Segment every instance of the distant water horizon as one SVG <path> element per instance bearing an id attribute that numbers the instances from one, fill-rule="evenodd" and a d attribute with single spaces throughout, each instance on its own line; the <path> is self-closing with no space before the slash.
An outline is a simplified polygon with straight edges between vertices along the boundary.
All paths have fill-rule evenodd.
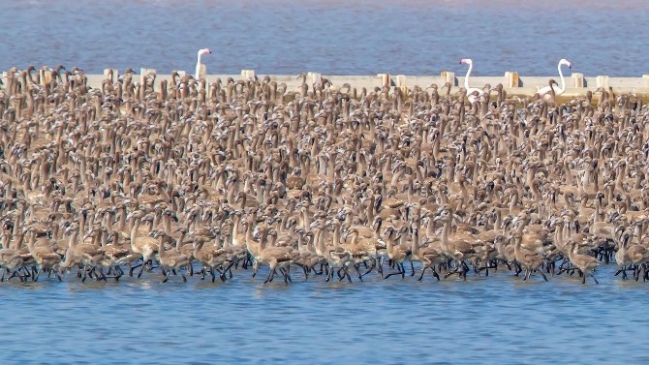
<path id="1" fill-rule="evenodd" d="M 501 75 L 508 71 L 518 71 L 521 75 L 544 76 L 556 74 L 558 60 L 565 57 L 573 63 L 573 71 L 590 76 L 601 75 L 638 77 L 649 72 L 644 56 L 649 29 L 643 26 L 649 14 L 649 2 L 638 0 L 547 1 L 533 2 L 510 0 L 479 1 L 475 0 L 362 0 L 358 1 L 318 0 L 299 2 L 284 0 L 205 1 L 138 0 L 83 1 L 5 0 L 0 3 L 5 36 L 0 44 L 0 70 L 19 67 L 65 64 L 68 69 L 76 65 L 88 73 L 102 73 L 105 68 L 153 68 L 162 74 L 177 69 L 193 71 L 197 49 L 207 47 L 214 51 L 203 59 L 210 74 L 237 74 L 243 69 L 254 69 L 259 74 L 297 74 L 303 71 L 319 72 L 326 75 L 370 75 L 380 73 L 415 75 L 437 75 L 443 69 L 462 74 L 466 67 L 458 65 L 459 58 L 473 58 L 475 76 Z"/>

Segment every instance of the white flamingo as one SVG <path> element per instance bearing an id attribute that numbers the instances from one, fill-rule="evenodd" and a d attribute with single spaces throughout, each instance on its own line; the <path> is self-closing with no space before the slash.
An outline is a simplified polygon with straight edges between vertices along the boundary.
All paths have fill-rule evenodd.
<path id="1" fill-rule="evenodd" d="M 484 92 L 482 89 L 476 88 L 471 88 L 469 85 L 469 78 L 473 67 L 473 63 L 472 59 L 465 58 L 460 60 L 459 64 L 468 64 L 469 68 L 465 77 L 464 82 L 464 86 L 466 90 L 467 95 L 471 104 L 475 103 L 478 100 L 483 96 Z M 478 94 L 477 96 L 473 93 L 477 92 Z"/>
<path id="2" fill-rule="evenodd" d="M 202 62 L 201 62 L 203 54 L 211 54 L 211 53 L 210 49 L 206 48 L 199 50 L 197 56 L 197 61 L 195 73 L 195 79 L 197 80 L 199 79 Z"/>
<path id="3" fill-rule="evenodd" d="M 561 88 L 557 89 L 555 89 L 555 93 L 556 95 L 560 95 L 564 93 L 566 88 L 565 81 L 561 66 L 564 65 L 568 66 L 568 68 L 571 68 L 571 62 L 565 59 L 561 59 L 558 64 L 558 70 L 560 77 L 561 84 Z M 543 96 L 551 91 L 551 86 L 547 86 L 538 90 L 537 93 L 538 95 Z"/>

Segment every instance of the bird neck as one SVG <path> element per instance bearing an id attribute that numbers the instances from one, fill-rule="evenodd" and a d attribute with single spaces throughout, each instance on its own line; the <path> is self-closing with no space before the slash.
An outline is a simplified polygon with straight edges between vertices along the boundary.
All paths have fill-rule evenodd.
<path id="1" fill-rule="evenodd" d="M 466 74 L 464 81 L 464 85 L 467 90 L 470 88 L 469 85 L 469 78 L 472 71 L 473 63 L 472 65 L 472 61 L 470 64 L 469 62 L 469 67 Z M 450 91 L 450 88 L 449 89 Z"/>
<path id="2" fill-rule="evenodd" d="M 560 77 L 561 83 L 561 87 L 555 92 L 558 94 L 562 94 L 565 90 L 566 86 L 565 84 L 565 80 L 564 76 L 562 72 L 562 67 L 561 69 L 562 64 L 560 62 L 558 66 L 558 70 Z"/>

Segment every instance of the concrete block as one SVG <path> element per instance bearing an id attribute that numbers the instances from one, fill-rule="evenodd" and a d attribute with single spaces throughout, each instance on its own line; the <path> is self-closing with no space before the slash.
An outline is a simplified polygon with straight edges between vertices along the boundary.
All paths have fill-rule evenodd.
<path id="1" fill-rule="evenodd" d="M 584 77 L 582 73 L 572 73 L 571 77 L 572 79 L 572 86 L 576 88 L 583 88 L 586 86 Z"/>
<path id="2" fill-rule="evenodd" d="M 600 75 L 596 77 L 596 86 L 597 88 L 601 87 L 607 89 L 608 89 L 609 85 L 609 76 L 605 75 Z"/>
<path id="3" fill-rule="evenodd" d="M 382 74 L 378 74 L 377 77 L 379 78 L 381 87 L 382 86 L 386 86 L 390 87 L 392 83 L 391 80 L 390 74 L 384 73 Z"/>
<path id="4" fill-rule="evenodd" d="M 241 78 L 245 80 L 254 80 L 256 79 L 256 75 L 254 70 L 242 70 L 241 73 Z"/>
<path id="5" fill-rule="evenodd" d="M 452 86 L 457 86 L 456 78 L 455 77 L 455 73 L 450 71 L 442 71 L 440 75 L 442 79 L 443 79 L 445 83 L 447 82 L 451 83 Z"/>
<path id="6" fill-rule="evenodd" d="M 118 79 L 119 75 L 119 70 L 117 69 L 113 69 L 107 68 L 109 69 L 104 69 L 103 76 L 104 74 L 104 79 L 106 79 L 110 77 L 110 75 L 111 69 L 113 74 L 111 82 L 114 82 Z"/>
<path id="7" fill-rule="evenodd" d="M 335 85 L 341 85 L 348 82 L 354 88 L 366 87 L 369 89 L 386 86 L 390 88 L 404 86 L 402 90 L 415 85 L 424 87 L 434 83 L 441 87 L 445 82 L 449 82 L 456 87 L 464 77 L 457 78 L 454 72 L 445 71 L 440 74 L 431 76 L 405 75 L 392 76 L 386 73 L 375 75 L 328 75 L 327 78 Z M 566 82 L 566 96 L 583 93 L 585 88 L 592 90 L 598 87 L 612 87 L 618 92 L 632 92 L 649 95 L 649 72 L 645 75 L 639 75 L 635 77 L 611 77 L 604 75 L 590 78 L 578 73 L 568 76 Z M 555 75 L 547 76 L 525 76 L 512 71 L 504 75 L 496 76 L 480 76 L 472 77 L 471 82 L 472 86 L 478 87 L 487 83 L 494 85 L 502 83 L 508 91 L 519 95 L 532 94 L 541 87 L 545 87 L 550 78 L 557 79 Z M 278 82 L 285 82 L 290 89 L 295 89 L 299 88 L 299 82 L 294 75 L 268 75 Z M 240 76 L 246 79 L 254 77 L 254 70 L 244 70 L 241 75 L 220 74 L 206 75 L 212 79 L 218 78 L 225 80 L 230 77 L 236 79 Z M 94 88 L 100 88 L 106 74 L 88 74 L 88 85 Z M 140 72 L 140 80 L 149 79 L 151 73 L 156 70 L 142 68 Z M 321 75 L 316 73 L 308 73 L 307 83 L 320 82 Z M 8 84 L 9 71 L 5 70 L 2 74 L 6 89 Z M 170 79 L 170 75 L 158 75 L 159 80 Z M 193 73 L 181 71 L 176 71 L 182 77 Z M 118 75 L 115 69 L 115 80 Z M 515 84 L 518 75 L 518 86 Z"/>
<path id="8" fill-rule="evenodd" d="M 512 88 L 518 88 L 520 85 L 520 77 L 518 73 L 519 72 L 509 71 L 505 73 L 506 85 L 504 85 L 505 87 Z"/>
<path id="9" fill-rule="evenodd" d="M 314 72 L 308 72 L 307 75 L 307 79 L 310 79 L 312 84 L 316 84 L 320 83 L 322 79 L 322 75 L 320 73 Z"/>
<path id="10" fill-rule="evenodd" d="M 155 69 L 140 68 L 140 81 L 143 85 L 144 84 L 146 79 L 150 73 L 156 73 Z"/>
<path id="11" fill-rule="evenodd" d="M 204 64 L 200 64 L 202 65 L 199 65 L 199 69 L 198 76 L 199 79 L 204 78 L 206 78 L 207 74 L 207 70 L 205 65 Z"/>
<path id="12" fill-rule="evenodd" d="M 397 75 L 396 78 L 396 86 L 401 88 L 402 87 L 407 87 L 406 78 L 406 76 L 404 75 Z"/>

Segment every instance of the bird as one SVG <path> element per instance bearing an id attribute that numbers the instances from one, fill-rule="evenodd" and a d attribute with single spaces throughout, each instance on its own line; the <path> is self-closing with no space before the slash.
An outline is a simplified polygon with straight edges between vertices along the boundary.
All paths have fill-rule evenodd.
<path id="1" fill-rule="evenodd" d="M 211 54 L 211 50 L 207 48 L 203 48 L 198 51 L 197 56 L 197 60 L 195 74 L 195 80 L 199 80 L 202 75 L 201 74 L 201 66 L 203 66 L 202 62 L 202 56 L 205 54 Z"/>
<path id="2" fill-rule="evenodd" d="M 561 87 L 558 89 L 554 89 L 556 95 L 560 95 L 564 93 L 566 88 L 564 76 L 562 72 L 561 66 L 564 65 L 568 66 L 568 68 L 571 68 L 572 64 L 567 59 L 563 58 L 559 61 L 558 66 L 558 70 L 560 77 L 561 83 Z M 550 85 L 540 89 L 535 93 L 539 95 L 542 96 L 551 92 L 552 88 Z"/>
<path id="3" fill-rule="evenodd" d="M 477 92 L 479 94 L 475 96 L 476 97 L 470 99 L 474 102 L 478 100 L 484 93 L 483 89 L 477 88 L 471 88 L 469 85 L 469 78 L 472 71 L 473 66 L 473 62 L 472 59 L 464 58 L 459 61 L 460 64 L 468 64 L 469 66 L 467 73 L 464 79 L 464 86 L 466 90 L 466 94 L 470 96 L 475 94 L 473 93 Z"/>

